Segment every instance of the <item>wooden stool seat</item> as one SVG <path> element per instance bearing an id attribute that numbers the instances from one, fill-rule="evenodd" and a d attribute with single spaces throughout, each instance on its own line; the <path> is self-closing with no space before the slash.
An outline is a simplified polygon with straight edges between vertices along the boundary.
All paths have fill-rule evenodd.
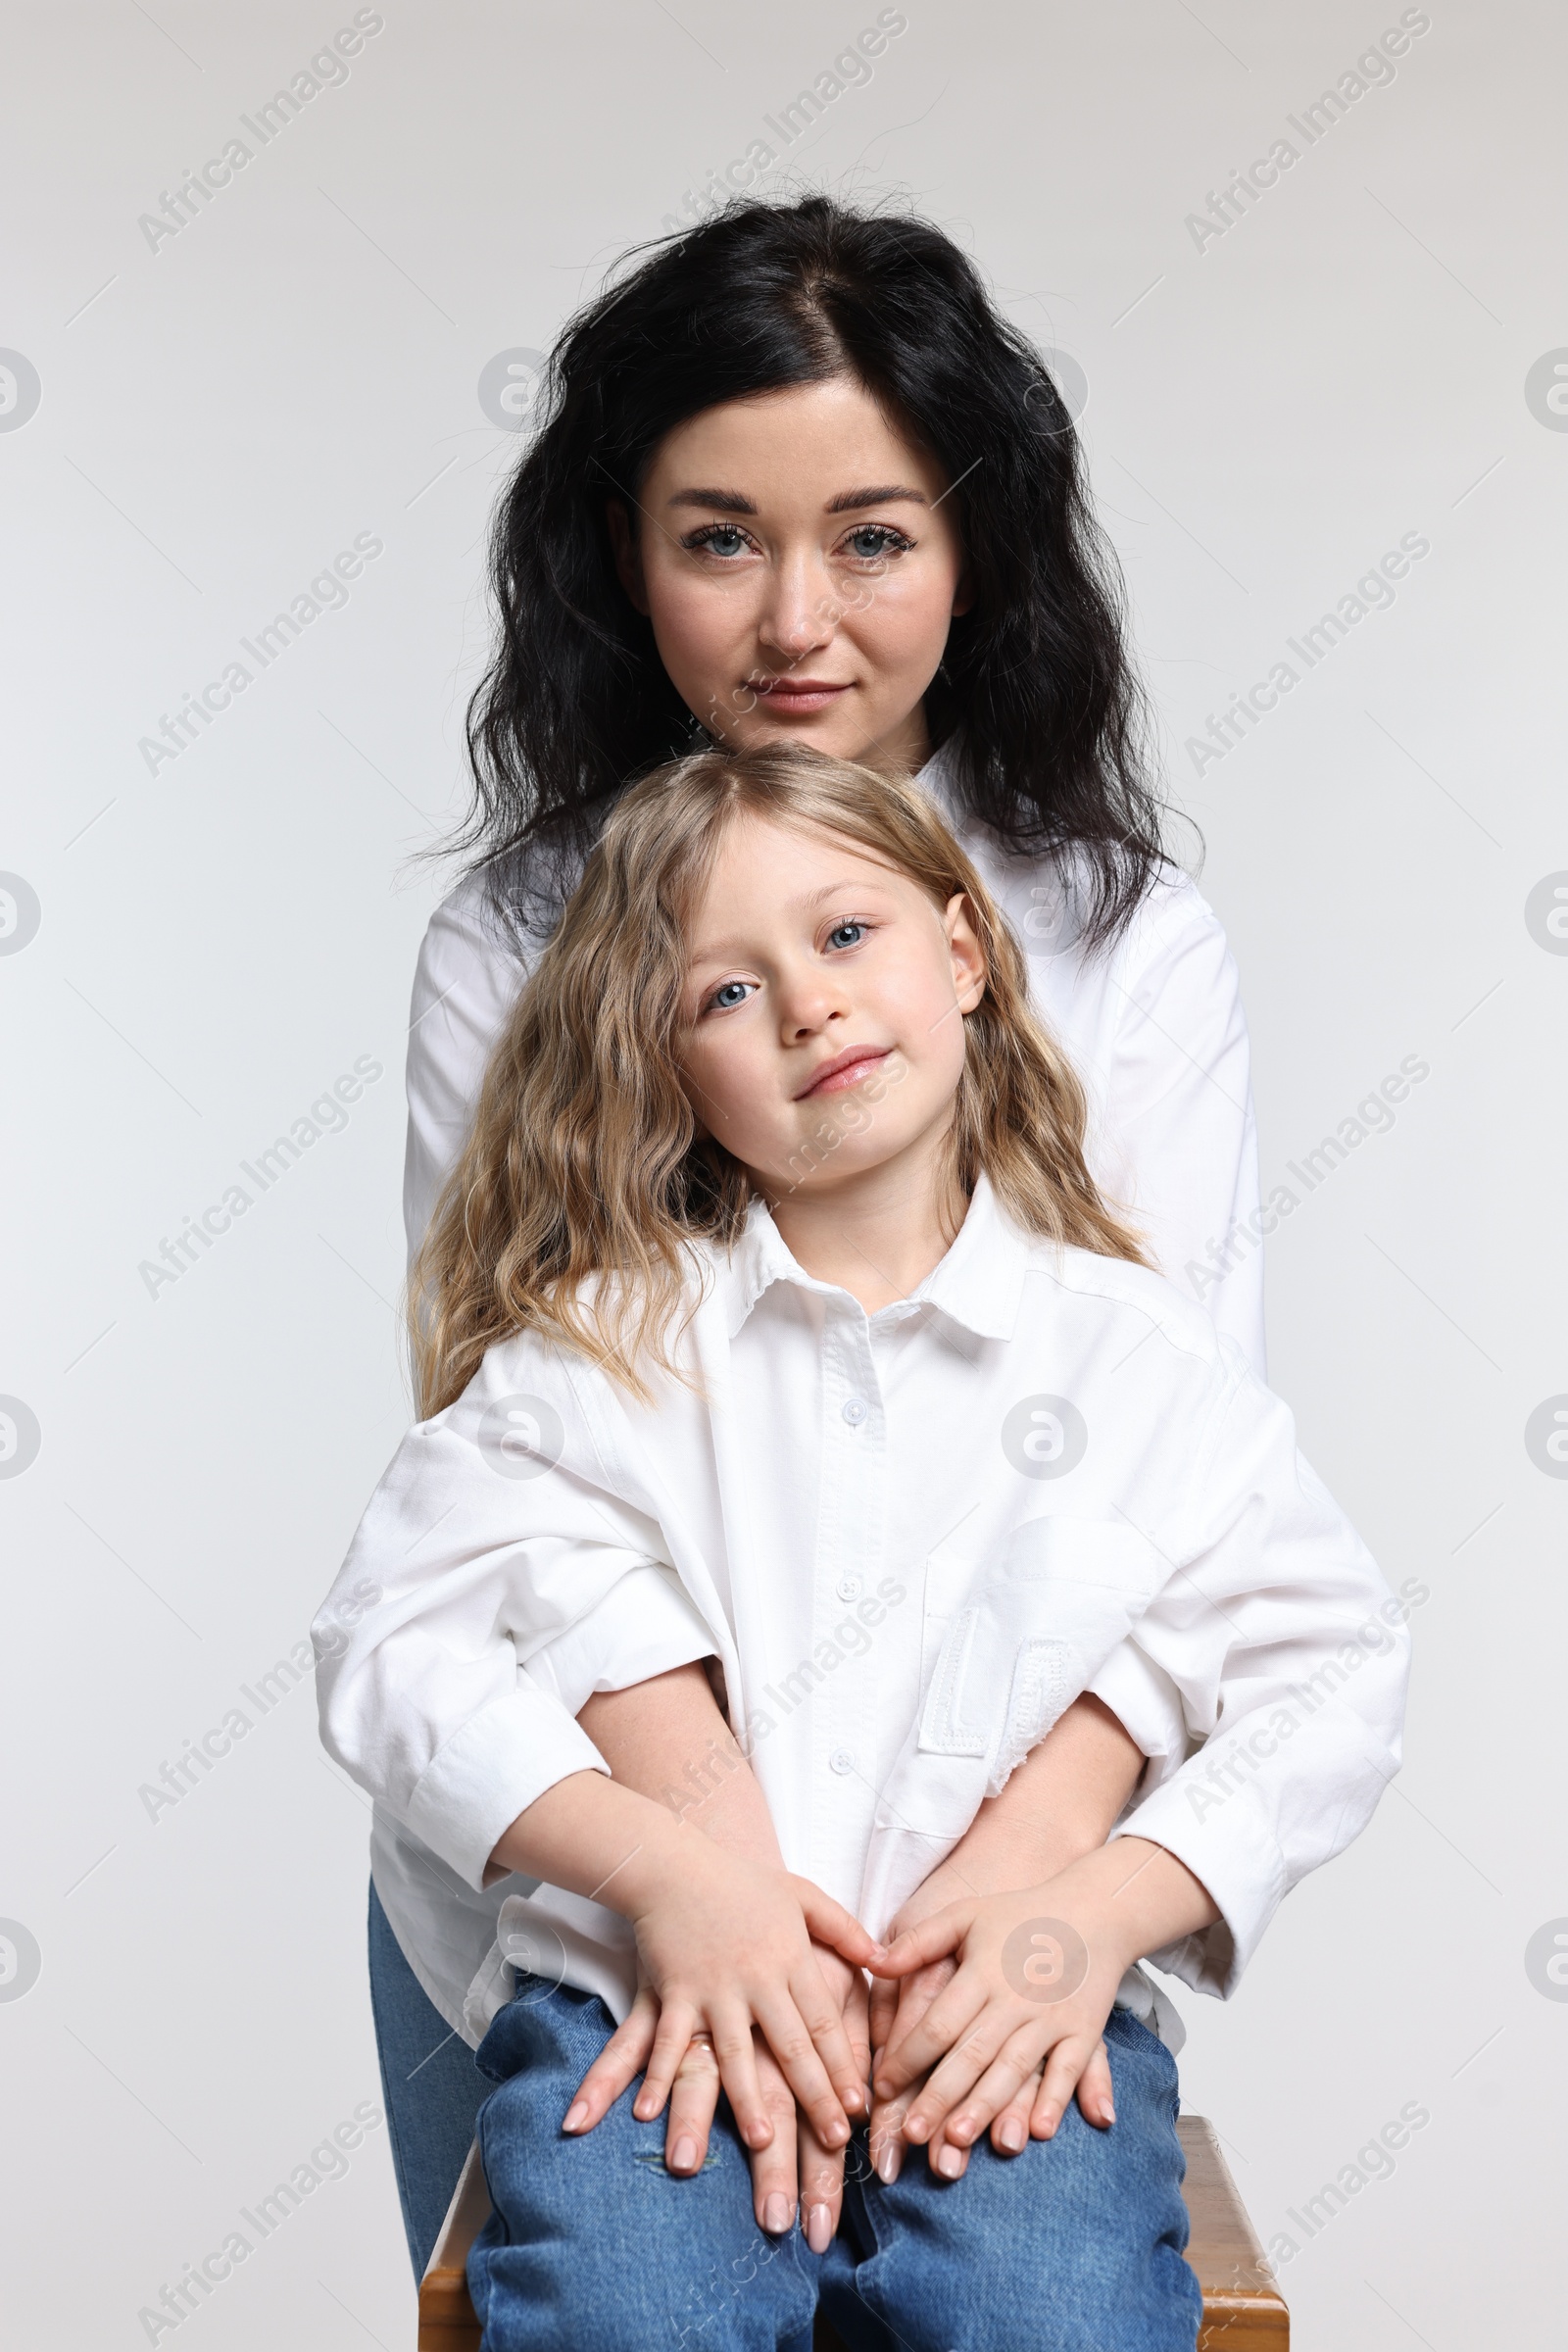
<path id="1" fill-rule="evenodd" d="M 1226 2166 L 1213 2127 L 1200 2116 L 1182 2116 L 1176 2126 L 1188 2166 L 1184 2193 L 1192 2228 L 1187 2259 L 1199 2278 L 1204 2299 L 1198 2352 L 1289 2352 L 1289 2314 Z M 476 2144 L 470 2151 L 419 2289 L 417 2352 L 478 2352 L 480 2332 L 466 2289 L 466 2255 L 491 2207 Z M 836 2339 L 820 2321 L 816 2338 L 817 2352 L 841 2352 Z"/>

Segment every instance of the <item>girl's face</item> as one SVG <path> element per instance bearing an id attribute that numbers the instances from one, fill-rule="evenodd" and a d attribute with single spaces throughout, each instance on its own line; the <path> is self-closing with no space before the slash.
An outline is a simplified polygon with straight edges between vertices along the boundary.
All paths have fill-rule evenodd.
<path id="1" fill-rule="evenodd" d="M 960 894 L 941 908 L 917 884 L 836 834 L 798 831 L 747 814 L 732 822 L 690 924 L 680 1057 L 689 1097 L 702 1125 L 751 1172 L 770 1199 L 819 1195 L 900 1160 L 910 1175 L 935 1167 L 965 1059 L 964 1018 L 985 993 L 984 961 Z"/>
<path id="2" fill-rule="evenodd" d="M 620 579 L 633 605 L 651 620 L 660 657 L 687 707 L 716 740 L 738 750 L 788 738 L 866 764 L 914 769 L 930 750 L 921 702 L 945 651 L 951 619 L 968 607 L 956 513 L 941 466 L 911 444 L 869 394 L 851 378 L 836 379 L 717 405 L 673 429 L 659 447 L 638 499 L 635 536 L 622 501 L 607 508 Z"/>

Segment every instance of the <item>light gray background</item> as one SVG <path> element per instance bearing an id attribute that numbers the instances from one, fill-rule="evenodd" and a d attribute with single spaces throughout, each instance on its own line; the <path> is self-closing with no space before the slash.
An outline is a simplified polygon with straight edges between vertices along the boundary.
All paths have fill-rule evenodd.
<path id="1" fill-rule="evenodd" d="M 294 1689 L 179 1805 L 150 1820 L 137 1790 L 299 1640 L 408 1415 L 395 1340 L 406 998 L 439 872 L 408 861 L 462 803 L 461 710 L 486 641 L 480 566 L 487 511 L 516 443 L 482 414 L 476 381 L 497 352 L 545 346 L 612 261 L 747 145 L 878 11 L 834 0 L 773 10 L 625 0 L 568 8 L 386 3 L 384 30 L 179 236 L 150 251 L 137 220 L 351 19 L 350 6 L 95 2 L 12 12 L 2 166 L 14 262 L 0 334 L 40 375 L 38 413 L 0 438 L 9 699 L 0 862 L 38 894 L 38 935 L 1 961 L 9 1197 L 0 1385 L 38 1416 L 39 1458 L 1 1486 L 7 1828 L 0 1909 L 38 1939 L 38 1983 L 0 1984 L 9 2342 L 27 2352 L 144 2343 L 137 2313 L 378 2086 L 363 1976 L 366 1806 L 318 1750 L 310 1690 Z M 1562 2343 L 1560 2117 L 1568 2009 L 1526 1976 L 1526 1942 L 1568 1908 L 1559 1823 L 1564 1483 L 1527 1455 L 1526 1417 L 1568 1386 L 1561 1251 L 1561 1021 L 1568 963 L 1526 929 L 1526 896 L 1568 862 L 1556 700 L 1566 435 L 1526 405 L 1526 372 L 1568 340 L 1562 259 L 1564 19 L 1550 7 L 1432 0 L 1430 32 L 1241 221 L 1199 251 L 1185 219 L 1345 72 L 1400 11 L 1369 0 L 978 6 L 908 0 L 906 29 L 794 151 L 802 172 L 851 190 L 902 189 L 979 256 L 1011 314 L 1084 368 L 1093 479 L 1124 563 L 1175 793 L 1206 834 L 1204 876 L 1243 970 L 1268 1184 L 1412 1054 L 1431 1076 L 1286 1222 L 1268 1249 L 1272 1366 L 1316 1462 L 1396 1582 L 1423 1579 L 1406 1771 L 1358 1846 L 1291 1900 L 1227 2012 L 1188 1996 L 1187 2102 L 1215 2119 L 1259 2231 L 1298 2240 L 1284 2276 L 1301 2351 Z M 383 2129 L 183 2325 L 182 2344 L 411 2345 L 412 2298 Z M 1240 748 L 1197 777 L 1185 742 L 1409 530 L 1432 552 Z M 149 773 L 137 743 L 363 531 L 385 553 L 179 760 Z M 150 1297 L 137 1267 L 363 1054 L 383 1066 L 353 1110 L 179 1281 Z M 1287 2219 L 1410 2101 L 1431 2121 L 1312 2240 Z"/>

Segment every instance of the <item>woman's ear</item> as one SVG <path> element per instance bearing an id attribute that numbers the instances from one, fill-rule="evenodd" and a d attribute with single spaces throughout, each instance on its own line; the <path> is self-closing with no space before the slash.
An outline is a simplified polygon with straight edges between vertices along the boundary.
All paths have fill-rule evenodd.
<path id="1" fill-rule="evenodd" d="M 960 617 L 971 611 L 975 602 L 975 592 L 969 568 L 965 565 L 958 578 L 955 591 L 951 617 Z"/>
<path id="2" fill-rule="evenodd" d="M 987 982 L 987 968 L 983 950 L 973 924 L 969 903 L 964 893 L 957 893 L 949 901 L 943 917 L 949 944 L 956 1000 L 961 1014 L 971 1013 L 983 999 Z"/>
<path id="3" fill-rule="evenodd" d="M 638 540 L 633 533 L 625 505 L 618 499 L 607 502 L 606 514 L 617 577 L 622 588 L 636 611 L 646 617 L 650 611 Z"/>

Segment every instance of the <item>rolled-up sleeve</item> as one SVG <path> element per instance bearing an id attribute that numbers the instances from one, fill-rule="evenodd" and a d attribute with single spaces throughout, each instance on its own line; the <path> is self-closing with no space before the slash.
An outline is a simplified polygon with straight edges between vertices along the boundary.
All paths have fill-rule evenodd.
<path id="1" fill-rule="evenodd" d="M 609 1649 L 628 1680 L 640 1680 L 695 1653 L 702 1621 L 671 1576 L 658 1526 L 582 1472 L 558 1461 L 532 1476 L 497 1468 L 477 1439 L 487 1395 L 519 1379 L 492 1368 L 446 1413 L 409 1433 L 370 1501 L 339 1577 L 313 1627 L 322 1742 L 352 1776 L 475 1889 L 499 1836 L 547 1788 L 576 1771 L 609 1769 L 556 1687 L 594 1671 L 588 1649 Z M 569 1637 L 598 1618 L 598 1631 L 574 1658 Z M 523 1377 L 540 1389 L 545 1377 L 536 1363 Z M 553 1667 L 551 1649 L 564 1641 L 569 1648 Z M 617 1625 L 616 1597 L 625 1594 L 624 1622 Z M 569 1393 L 558 1388 L 557 1399 L 569 1414 Z"/>
<path id="2" fill-rule="evenodd" d="M 1282 1898 L 1301 1878 L 1347 1846 L 1364 1829 L 1386 1785 L 1397 1770 L 1409 1650 L 1407 1605 L 1392 1594 L 1353 1528 L 1298 1451 L 1289 1408 L 1249 1376 L 1241 1376 L 1194 1485 L 1200 1500 L 1194 1538 L 1132 1639 L 1151 1671 L 1178 1693 L 1191 1754 L 1164 1743 L 1146 1780 L 1154 1784 L 1117 1829 L 1166 1846 L 1202 1882 L 1222 1915 L 1215 1927 L 1151 1958 L 1198 1989 L 1225 1995 L 1233 1989 Z"/>

